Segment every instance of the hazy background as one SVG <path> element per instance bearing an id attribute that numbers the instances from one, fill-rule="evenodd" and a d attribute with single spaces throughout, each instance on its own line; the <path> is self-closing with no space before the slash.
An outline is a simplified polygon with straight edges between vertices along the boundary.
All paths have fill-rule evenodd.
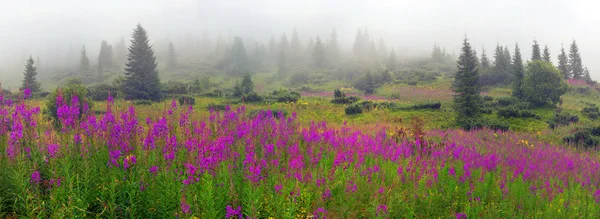
<path id="1" fill-rule="evenodd" d="M 600 14 L 596 13 L 600 5 L 599 1 L 515 0 L 497 0 L 493 1 L 475 0 L 415 0 L 393 1 L 353 0 L 300 0 L 296 1 L 274 0 L 105 0 L 101 1 L 71 0 L 0 0 L 0 80 L 3 84 L 16 85 L 22 76 L 23 67 L 28 56 L 39 57 L 44 65 L 67 61 L 68 51 L 76 51 L 76 63 L 81 46 L 85 45 L 91 62 L 96 63 L 101 40 L 106 40 L 113 45 L 122 35 L 128 41 L 133 28 L 139 22 L 148 30 L 151 40 L 180 39 L 186 35 L 199 36 L 206 32 L 214 40 L 219 33 L 229 40 L 236 35 L 266 43 L 272 35 L 277 39 L 286 31 L 289 40 L 293 29 L 296 28 L 304 45 L 310 36 L 328 37 L 334 27 L 337 31 L 343 51 L 350 51 L 357 29 L 367 27 L 373 39 L 383 38 L 389 47 L 394 47 L 399 55 L 427 56 L 436 41 L 450 53 L 457 52 L 466 33 L 480 55 L 482 45 L 486 48 L 487 54 L 493 61 L 493 50 L 496 44 L 509 45 L 512 54 L 515 43 L 519 43 L 524 59 L 529 59 L 533 38 L 537 39 L 541 46 L 549 45 L 554 64 L 562 43 L 567 49 L 572 39 L 576 39 L 585 65 L 589 67 L 592 78 L 598 79 L 600 75 L 599 53 L 593 53 L 600 49 Z"/>

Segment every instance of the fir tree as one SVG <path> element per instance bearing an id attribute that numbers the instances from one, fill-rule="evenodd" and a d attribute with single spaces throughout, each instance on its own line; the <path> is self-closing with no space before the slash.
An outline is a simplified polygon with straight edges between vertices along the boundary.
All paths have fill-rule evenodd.
<path id="1" fill-rule="evenodd" d="M 568 66 L 568 61 L 569 63 L 568 57 L 565 52 L 564 47 L 561 47 L 561 52 L 558 57 L 558 67 L 557 67 L 559 70 L 564 79 L 568 79 L 572 76 Z"/>
<path id="2" fill-rule="evenodd" d="M 513 83 L 513 90 L 512 95 L 515 97 L 520 98 L 524 98 L 523 83 L 525 72 L 521 55 L 520 50 L 517 43 L 515 47 L 514 57 L 512 65 L 513 66 L 513 70 L 512 70 L 514 74 L 513 77 L 514 78 Z"/>
<path id="3" fill-rule="evenodd" d="M 171 70 L 175 70 L 177 67 L 177 59 L 174 47 L 172 42 L 169 42 L 168 55 L 167 65 L 167 69 Z"/>
<path id="4" fill-rule="evenodd" d="M 295 27 L 292 34 L 291 44 L 290 45 L 291 48 L 290 49 L 291 61 L 294 63 L 301 63 L 303 58 L 303 54 L 304 54 L 303 50 L 298 33 Z"/>
<path id="5" fill-rule="evenodd" d="M 288 69 L 287 68 L 287 63 L 286 52 L 284 48 L 281 48 L 278 57 L 277 62 L 278 70 L 278 74 L 283 75 L 287 74 Z"/>
<path id="6" fill-rule="evenodd" d="M 24 77 L 21 88 L 19 89 L 22 90 L 28 89 L 33 93 L 41 92 L 40 91 L 41 84 L 37 81 L 36 77 L 38 73 L 37 72 L 37 68 L 35 67 L 35 63 L 32 57 L 30 56 L 25 66 Z"/>
<path id="7" fill-rule="evenodd" d="M 481 58 L 480 63 L 481 61 L 481 68 L 485 70 L 485 69 L 489 69 L 490 67 L 490 63 L 485 52 L 485 48 L 482 47 L 482 51 Z"/>
<path id="8" fill-rule="evenodd" d="M 249 65 L 247 53 L 242 38 L 236 36 L 233 43 L 231 47 L 230 55 L 231 57 L 230 58 L 231 64 L 236 72 L 233 72 L 237 74 L 247 73 L 248 69 L 248 63 Z"/>
<path id="9" fill-rule="evenodd" d="M 393 71 L 396 70 L 397 66 L 397 60 L 395 52 L 393 48 L 392 48 L 389 55 L 386 66 L 387 66 L 387 69 L 389 69 Z"/>
<path id="10" fill-rule="evenodd" d="M 128 99 L 160 100 L 161 96 L 160 89 L 160 79 L 156 67 L 157 67 L 156 58 L 152 47 L 149 43 L 147 32 L 139 23 L 133 32 L 132 37 L 131 44 L 128 49 L 127 61 L 125 71 L 124 91 Z"/>
<path id="11" fill-rule="evenodd" d="M 452 88 L 455 93 L 454 98 L 454 107 L 457 113 L 457 121 L 459 125 L 466 129 L 474 128 L 470 125 L 480 117 L 480 88 L 478 83 L 479 77 L 478 67 L 476 63 L 476 58 L 470 45 L 467 38 L 465 36 L 460 56 L 457 62 L 457 68 L 458 68 Z"/>
<path id="12" fill-rule="evenodd" d="M 239 84 L 239 79 L 235 84 L 233 90 L 233 96 L 238 98 L 243 96 L 244 94 L 244 92 L 242 88 L 240 82 Z"/>
<path id="13" fill-rule="evenodd" d="M 334 29 L 331 34 L 330 38 L 327 44 L 327 50 L 326 54 L 328 58 L 327 57 L 327 62 L 331 65 L 336 65 L 339 63 L 340 59 L 340 50 L 339 46 L 337 33 L 335 29 Z"/>
<path id="14" fill-rule="evenodd" d="M 542 60 L 542 58 L 539 44 L 538 44 L 537 40 L 534 40 L 533 42 L 534 44 L 532 46 L 532 56 L 531 61 Z"/>
<path id="15" fill-rule="evenodd" d="M 436 62 L 442 62 L 444 59 L 444 55 L 440 47 L 436 44 L 434 44 L 434 45 L 431 57 L 432 57 L 432 60 Z"/>
<path id="16" fill-rule="evenodd" d="M 570 47 L 569 59 L 569 63 L 570 73 L 573 77 L 575 79 L 583 79 L 583 71 L 584 71 L 581 57 L 579 51 L 578 47 L 575 40 L 574 39 Z"/>
<path id="17" fill-rule="evenodd" d="M 548 46 L 546 45 L 543 51 L 543 60 L 547 62 L 552 64 L 550 51 L 549 50 Z"/>
<path id="18" fill-rule="evenodd" d="M 90 66 L 89 59 L 88 59 L 85 46 L 84 45 L 81 51 L 80 62 L 79 66 L 79 70 L 82 72 L 87 72 L 90 70 Z"/>
<path id="19" fill-rule="evenodd" d="M 113 67 L 113 55 L 112 46 L 108 44 L 106 40 L 105 40 L 101 42 L 101 44 L 100 51 L 98 57 L 98 72 L 102 72 Z"/>
<path id="20" fill-rule="evenodd" d="M 115 50 L 114 63 L 115 67 L 121 68 L 124 67 L 125 63 L 127 59 L 127 48 L 125 40 L 121 35 L 121 37 L 118 43 L 117 42 L 115 46 Z"/>
<path id="21" fill-rule="evenodd" d="M 372 74 L 369 72 L 365 77 L 365 84 L 364 93 L 368 95 L 371 94 L 373 94 L 376 88 L 375 80 Z"/>
<path id="22" fill-rule="evenodd" d="M 248 94 L 254 92 L 254 82 L 253 84 L 252 78 L 250 74 L 245 74 L 242 80 L 241 85 L 242 90 L 244 94 Z"/>
<path id="23" fill-rule="evenodd" d="M 591 83 L 592 81 L 592 80 L 591 76 L 587 67 L 585 67 L 583 73 L 583 79 L 587 81 L 585 82 Z"/>
<path id="24" fill-rule="evenodd" d="M 324 46 L 322 42 L 321 41 L 320 37 L 317 37 L 316 39 L 315 46 L 313 50 L 312 57 L 313 65 L 317 68 L 324 68 L 326 65 L 326 55 Z"/>
<path id="25" fill-rule="evenodd" d="M 505 84 L 509 82 L 510 82 L 511 72 L 510 58 L 510 54 L 507 54 L 508 52 L 509 51 L 498 44 L 495 50 L 494 58 L 495 60 L 494 62 L 495 68 L 494 70 L 495 74 L 490 84 L 498 84 L 496 83 Z"/>

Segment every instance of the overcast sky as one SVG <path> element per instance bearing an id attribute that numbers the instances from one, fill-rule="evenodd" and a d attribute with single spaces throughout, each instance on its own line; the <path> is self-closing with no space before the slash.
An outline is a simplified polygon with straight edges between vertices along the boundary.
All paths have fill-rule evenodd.
<path id="1" fill-rule="evenodd" d="M 465 33 L 480 55 L 482 45 L 486 47 L 488 57 L 492 57 L 493 49 L 497 43 L 508 45 L 512 52 L 515 43 L 519 43 L 524 58 L 529 58 L 533 39 L 537 39 L 542 46 L 549 45 L 555 63 L 562 42 L 567 49 L 572 39 L 577 39 L 584 62 L 589 68 L 593 78 L 600 79 L 599 53 L 593 53 L 600 49 L 600 2 L 592 0 L 567 1 L 549 0 L 405 0 L 387 1 L 365 0 L 299 0 L 295 1 L 277 0 L 81 0 L 0 0 L 0 81 L 8 74 L 19 74 L 9 67 L 18 62 L 22 66 L 22 57 L 29 55 L 40 56 L 42 60 L 52 60 L 56 51 L 64 50 L 70 44 L 76 48 L 87 45 L 90 59 L 95 59 L 101 40 L 108 40 L 110 44 L 123 36 L 128 38 L 137 23 L 141 23 L 149 32 L 151 39 L 155 40 L 182 36 L 187 33 L 198 35 L 204 32 L 210 33 L 213 38 L 220 33 L 226 36 L 239 36 L 265 41 L 274 34 L 277 38 L 285 31 L 289 37 L 292 30 L 296 26 L 303 43 L 315 35 L 328 36 L 333 28 L 337 28 L 340 39 L 348 50 L 358 27 L 367 27 L 371 36 L 377 39 L 381 37 L 390 45 L 401 51 L 424 54 L 429 52 L 435 42 L 447 48 L 448 52 L 458 51 Z"/>

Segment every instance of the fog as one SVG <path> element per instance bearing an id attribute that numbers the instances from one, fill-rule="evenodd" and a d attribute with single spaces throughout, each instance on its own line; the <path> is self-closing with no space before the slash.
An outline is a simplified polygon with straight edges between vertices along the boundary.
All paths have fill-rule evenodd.
<path id="1" fill-rule="evenodd" d="M 39 57 L 44 65 L 62 65 L 69 62 L 78 62 L 80 48 L 85 44 L 91 63 L 96 61 L 101 41 L 106 40 L 113 45 L 122 35 L 128 41 L 133 28 L 140 22 L 148 31 L 153 44 L 162 40 L 179 40 L 187 36 L 196 38 L 205 33 L 214 41 L 219 33 L 228 40 L 240 35 L 245 40 L 255 40 L 266 44 L 272 35 L 277 39 L 285 32 L 290 39 L 292 29 L 296 28 L 304 45 L 310 37 L 328 37 L 333 29 L 337 30 L 343 51 L 350 51 L 357 29 L 366 27 L 374 39 L 384 39 L 388 47 L 394 47 L 400 56 L 426 56 L 430 54 L 432 46 L 436 43 L 446 48 L 448 52 L 457 52 L 466 34 L 480 55 L 482 45 L 486 49 L 488 57 L 492 57 L 496 44 L 507 45 L 513 50 L 515 42 L 520 45 L 524 59 L 529 59 L 532 41 L 536 38 L 541 46 L 549 45 L 554 65 L 562 43 L 566 49 L 573 39 L 577 40 L 583 60 L 594 79 L 600 78 L 599 53 L 593 53 L 599 49 L 600 29 L 600 14 L 596 13 L 600 5 L 599 1 L 515 0 L 488 1 L 478 0 L 416 0 L 394 1 L 343 0 L 300 0 L 296 1 L 274 0 L 257 0 L 253 1 L 231 0 L 101 0 L 96 1 L 86 0 L 2 0 L 0 11 L 0 78 L 1 84 L 17 85 L 22 76 L 23 66 L 28 56 Z"/>

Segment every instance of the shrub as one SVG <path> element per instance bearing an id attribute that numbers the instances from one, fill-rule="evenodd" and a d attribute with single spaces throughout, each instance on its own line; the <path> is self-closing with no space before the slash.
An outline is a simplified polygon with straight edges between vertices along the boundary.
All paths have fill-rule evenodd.
<path id="1" fill-rule="evenodd" d="M 520 102 L 519 100 L 513 97 L 502 97 L 497 99 L 496 104 L 498 106 L 505 107 L 507 106 L 514 105 L 519 102 Z"/>
<path id="2" fill-rule="evenodd" d="M 416 81 L 410 81 L 408 82 L 407 83 L 407 84 L 413 86 L 415 86 L 419 83 Z"/>
<path id="3" fill-rule="evenodd" d="M 532 118 L 541 119 L 541 117 L 540 117 L 529 110 L 521 108 L 519 108 L 514 105 L 512 106 L 506 107 L 498 109 L 497 115 L 506 118 Z"/>
<path id="4" fill-rule="evenodd" d="M 547 122 L 552 130 L 554 128 L 559 126 L 568 125 L 572 123 L 576 123 L 580 120 L 579 119 L 577 115 L 573 115 L 568 112 L 561 110 L 563 109 L 558 108 L 555 112 L 553 118 L 548 121 Z"/>
<path id="5" fill-rule="evenodd" d="M 505 121 L 492 119 L 479 119 L 467 118 L 460 122 L 456 125 L 465 130 L 474 130 L 479 129 L 486 128 L 497 131 L 508 131 L 509 129 L 509 123 Z"/>
<path id="6" fill-rule="evenodd" d="M 163 96 L 166 96 L 174 94 L 176 95 L 181 94 L 188 94 L 188 85 L 182 82 L 176 81 L 169 81 L 164 85 L 163 86 Z"/>
<path id="7" fill-rule="evenodd" d="M 71 105 L 72 99 L 73 96 L 77 96 L 79 100 L 78 104 L 79 106 L 79 119 L 85 113 L 84 110 L 87 105 L 88 110 L 91 110 L 93 105 L 87 96 L 87 89 L 81 84 L 76 81 L 71 81 L 64 87 L 55 89 L 52 93 L 48 95 L 45 105 L 44 114 L 51 120 L 56 127 L 60 127 L 60 122 L 57 113 L 57 111 L 60 106 L 57 106 L 56 100 L 60 93 L 62 95 L 64 103 Z"/>
<path id="8" fill-rule="evenodd" d="M 600 126 L 598 127 L 586 128 L 578 130 L 572 135 L 564 137 L 563 141 L 567 143 L 572 144 L 580 145 L 586 147 L 595 147 L 599 145 L 600 145 Z"/>
<path id="9" fill-rule="evenodd" d="M 222 97 L 223 95 L 223 94 L 222 90 L 218 89 L 215 89 L 210 92 L 203 93 L 199 96 L 210 97 Z"/>
<path id="10" fill-rule="evenodd" d="M 483 96 L 483 100 L 486 101 L 492 101 L 495 99 L 493 97 L 489 96 Z"/>
<path id="11" fill-rule="evenodd" d="M 350 96 L 346 97 L 346 96 L 344 97 L 331 99 L 331 103 L 336 104 L 350 104 L 355 103 L 361 100 L 359 99 L 361 98 L 354 96 Z"/>
<path id="12" fill-rule="evenodd" d="M 223 104 L 217 104 L 211 103 L 207 105 L 207 109 L 209 110 L 220 111 L 225 111 L 227 107 L 227 105 Z"/>
<path id="13" fill-rule="evenodd" d="M 334 99 L 337 98 L 341 98 L 345 97 L 345 93 L 344 93 L 339 89 L 335 89 L 334 92 Z"/>
<path id="14" fill-rule="evenodd" d="M 248 112 L 248 115 L 252 118 L 253 118 L 260 115 L 265 117 L 269 116 L 269 112 L 273 117 L 280 119 L 281 118 L 286 118 L 288 114 L 288 113 L 286 110 L 282 109 L 273 109 L 267 110 L 262 109 L 258 110 L 253 110 Z"/>
<path id="15" fill-rule="evenodd" d="M 152 101 L 148 100 L 136 100 L 132 103 L 134 103 L 134 105 L 152 105 L 153 103 Z"/>
<path id="16" fill-rule="evenodd" d="M 589 105 L 582 110 L 582 114 L 587 117 L 594 120 L 600 117 L 600 109 L 594 104 L 587 104 Z"/>
<path id="17" fill-rule="evenodd" d="M 250 92 L 250 93 L 243 96 L 242 99 L 243 101 L 248 102 L 259 102 L 263 101 L 263 97 L 258 94 L 255 92 Z"/>
<path id="18" fill-rule="evenodd" d="M 195 105 L 195 98 L 193 96 L 187 95 L 182 95 L 178 97 L 178 101 L 180 105 Z"/>
<path id="19" fill-rule="evenodd" d="M 115 90 L 118 90 L 114 88 L 110 85 L 102 84 L 101 85 L 97 85 L 89 86 L 87 89 L 88 95 L 92 100 L 97 101 L 105 101 L 108 99 L 109 93 L 113 98 L 116 97 L 117 91 Z"/>
<path id="20" fill-rule="evenodd" d="M 560 101 L 560 97 L 567 92 L 568 86 L 561 75 L 558 69 L 549 63 L 541 61 L 533 61 L 528 64 L 528 73 L 523 82 L 524 93 L 527 100 L 532 103 L 538 105 L 543 105 L 547 103 L 556 104 Z"/>
<path id="21" fill-rule="evenodd" d="M 297 92 L 288 90 L 282 90 L 284 89 L 280 90 L 276 90 L 269 94 L 269 98 L 267 98 L 271 101 L 280 102 L 296 102 L 301 98 L 301 94 Z"/>
<path id="22" fill-rule="evenodd" d="M 440 109 L 441 107 L 441 102 L 436 102 L 438 103 L 431 103 L 417 104 L 410 107 L 410 108 L 415 109 Z"/>
<path id="23" fill-rule="evenodd" d="M 363 108 L 359 105 L 358 104 L 354 104 L 345 108 L 345 114 L 348 115 L 361 114 L 363 112 Z"/>

